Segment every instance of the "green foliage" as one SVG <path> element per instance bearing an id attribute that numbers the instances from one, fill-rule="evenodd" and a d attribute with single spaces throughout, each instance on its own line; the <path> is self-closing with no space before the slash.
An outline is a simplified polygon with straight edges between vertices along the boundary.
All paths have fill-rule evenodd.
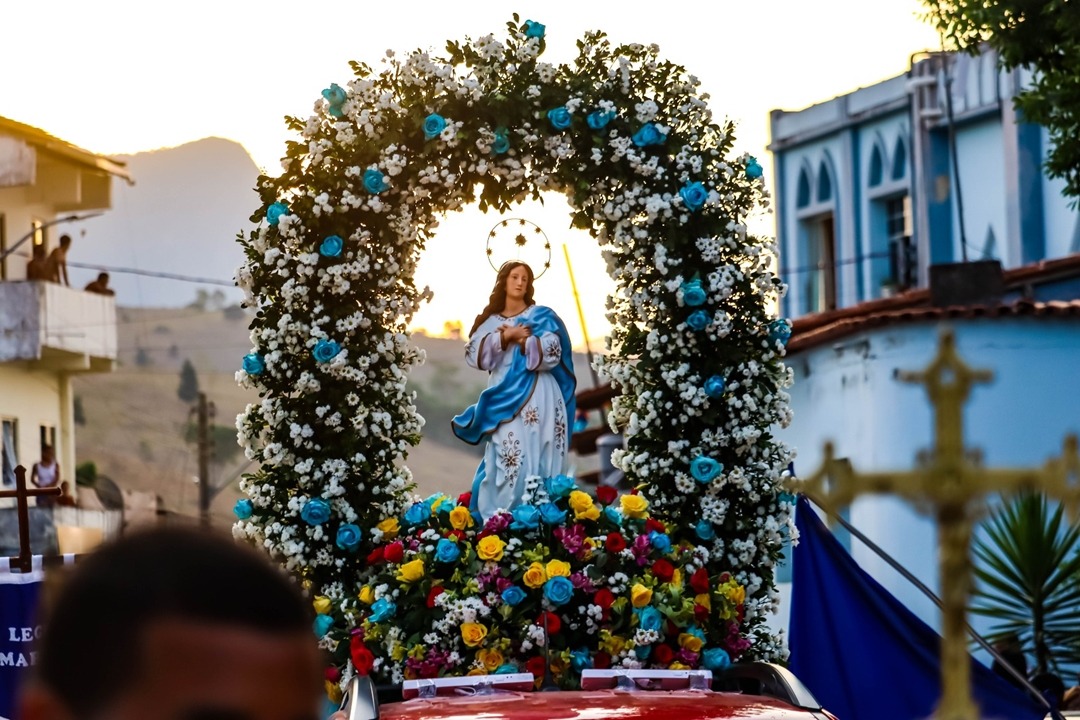
<path id="1" fill-rule="evenodd" d="M 76 484 L 81 487 L 90 487 L 94 485 L 96 481 L 98 473 L 96 465 L 93 461 L 85 461 L 77 465 L 75 470 Z"/>
<path id="2" fill-rule="evenodd" d="M 185 359 L 180 372 L 180 382 L 177 391 L 178 398 L 185 402 L 193 402 L 198 398 L 199 390 L 198 378 L 194 367 L 189 359 Z"/>
<path id="3" fill-rule="evenodd" d="M 1025 495 L 999 508 L 984 525 L 985 537 L 979 537 L 975 543 L 977 585 L 974 594 L 972 612 L 994 619 L 993 636 L 998 639 L 1014 633 L 1020 640 L 1024 651 L 1035 658 L 1034 674 L 1051 671 L 1061 674 L 1061 665 L 1074 666 L 1080 662 L 1080 528 L 1064 522 L 1062 507 L 1050 510 L 1046 499 L 1040 495 Z"/>
<path id="4" fill-rule="evenodd" d="M 997 0 L 991 3 L 980 0 L 921 0 L 927 9 L 927 17 L 954 48 L 976 54 L 988 47 L 997 52 L 1003 66 L 1010 69 L 1025 68 L 1034 71 L 1029 86 L 1015 98 L 1015 104 L 1027 121 L 1041 124 L 1048 129 L 1053 145 L 1046 163 L 1047 172 L 1052 177 L 1064 179 L 1066 183 L 1064 194 L 1076 200 L 1080 195 L 1080 5 L 1062 0 Z"/>

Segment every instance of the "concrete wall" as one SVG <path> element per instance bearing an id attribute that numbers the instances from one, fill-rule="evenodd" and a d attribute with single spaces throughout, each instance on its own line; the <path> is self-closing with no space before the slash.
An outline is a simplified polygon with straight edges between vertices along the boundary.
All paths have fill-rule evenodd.
<path id="1" fill-rule="evenodd" d="M 70 379 L 67 374 L 34 368 L 32 363 L 0 363 L 0 420 L 15 420 L 17 424 L 17 462 L 26 467 L 28 483 L 32 465 L 40 460 L 40 426 L 47 426 L 56 429 L 56 456 L 61 468 L 62 480 L 74 481 L 75 445 L 72 431 Z M 7 505 L 13 505 L 14 501 L 0 501 Z"/>

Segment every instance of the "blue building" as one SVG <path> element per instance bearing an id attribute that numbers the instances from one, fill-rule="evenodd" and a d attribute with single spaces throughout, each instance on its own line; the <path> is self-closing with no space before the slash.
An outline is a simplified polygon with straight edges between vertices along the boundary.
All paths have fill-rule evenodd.
<path id="1" fill-rule="evenodd" d="M 795 320 L 787 358 L 796 378 L 791 393 L 795 418 L 782 437 L 797 449 L 796 470 L 805 475 L 819 468 L 824 441 L 833 440 L 838 454 L 860 471 L 912 468 L 917 452 L 931 445 L 931 414 L 924 390 L 894 380 L 895 369 L 920 370 L 931 361 L 943 323 L 955 330 L 959 351 L 969 365 L 994 370 L 994 383 L 976 388 L 966 410 L 967 444 L 981 449 L 988 466 L 1033 466 L 1061 453 L 1064 434 L 1080 430 L 1080 385 L 1074 378 L 1080 342 L 1080 216 L 1061 193 L 1063 182 L 1047 178 L 1041 168 L 1050 144 L 1045 128 L 1022 121 L 1011 100 L 1025 81 L 1024 73 L 1000 71 L 996 57 L 932 53 L 912 56 L 909 72 L 799 111 L 772 111 L 771 120 L 780 268 L 789 288 L 781 311 Z M 934 525 L 899 500 L 867 496 L 846 509 L 852 523 L 932 587 L 938 587 Z M 937 625 L 936 608 L 858 541 L 850 549 L 859 563 L 928 622 Z M 777 624 L 787 625 L 784 610 Z"/>

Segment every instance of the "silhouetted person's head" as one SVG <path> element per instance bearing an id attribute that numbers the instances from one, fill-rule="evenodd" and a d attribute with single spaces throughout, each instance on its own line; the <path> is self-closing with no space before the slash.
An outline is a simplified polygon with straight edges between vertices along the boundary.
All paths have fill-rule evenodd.
<path id="1" fill-rule="evenodd" d="M 132 533 L 94 553 L 73 569 L 46 621 L 38 650 L 36 678 L 24 692 L 19 717 L 28 720 L 124 720 L 140 718 L 167 720 L 317 720 L 322 700 L 320 663 L 307 604 L 290 581 L 263 556 L 222 536 L 178 527 Z"/>
<path id="2" fill-rule="evenodd" d="M 65 234 L 60 237 L 59 243 L 60 247 L 66 250 L 70 246 L 72 241 L 70 237 Z"/>
<path id="3" fill-rule="evenodd" d="M 102 287 L 107 286 L 109 279 L 109 274 L 104 272 L 98 274 L 97 281 Z"/>
<path id="4" fill-rule="evenodd" d="M 34 244 L 32 251 L 32 257 L 35 259 L 43 259 L 46 257 L 45 248 L 43 244 Z"/>

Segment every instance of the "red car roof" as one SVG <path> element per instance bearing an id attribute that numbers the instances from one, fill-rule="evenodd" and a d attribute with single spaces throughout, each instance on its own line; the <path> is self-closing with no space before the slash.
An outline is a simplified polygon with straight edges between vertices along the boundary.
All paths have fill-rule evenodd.
<path id="1" fill-rule="evenodd" d="M 811 720 L 816 717 L 824 717 L 770 698 L 736 693 L 701 691 L 648 691 L 634 692 L 603 690 L 520 693 L 505 692 L 479 696 L 443 697 L 411 700 L 399 703 L 385 704 L 380 707 L 380 720 L 635 720 L 639 719 L 718 720 L 724 718 L 741 718 L 756 720 Z"/>

